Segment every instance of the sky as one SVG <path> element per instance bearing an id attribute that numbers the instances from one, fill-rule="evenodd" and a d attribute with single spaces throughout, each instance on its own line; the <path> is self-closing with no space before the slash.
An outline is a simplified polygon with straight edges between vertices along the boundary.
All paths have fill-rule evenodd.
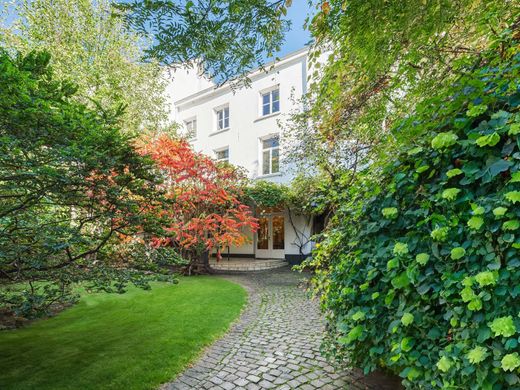
<path id="1" fill-rule="evenodd" d="M 303 25 L 307 16 L 311 10 L 308 4 L 308 0 L 293 0 L 292 4 L 288 9 L 287 17 L 292 22 L 291 29 L 287 34 L 285 42 L 281 51 L 276 54 L 280 57 L 284 56 L 292 52 L 303 48 L 310 40 L 310 33 L 308 30 L 304 30 Z"/>

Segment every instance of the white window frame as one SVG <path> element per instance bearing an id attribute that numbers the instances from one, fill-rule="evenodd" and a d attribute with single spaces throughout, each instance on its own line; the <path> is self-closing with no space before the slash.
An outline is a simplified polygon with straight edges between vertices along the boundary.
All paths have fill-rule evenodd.
<path id="1" fill-rule="evenodd" d="M 280 104 L 280 90 L 279 85 L 277 85 L 261 91 L 260 90 L 259 109 L 259 116 L 264 117 L 274 115 L 280 113 L 281 109 Z M 278 109 L 274 112 L 274 106 L 275 100 L 278 104 Z M 276 100 L 273 99 L 273 94 L 277 91 L 278 99 Z M 264 96 L 268 96 L 268 102 L 264 104 Z M 264 107 L 268 106 L 268 112 L 264 114 Z"/>
<path id="2" fill-rule="evenodd" d="M 184 126 L 186 130 L 186 134 L 188 139 L 191 140 L 195 140 L 197 137 L 197 119 L 196 117 L 192 117 L 184 121 Z M 191 127 L 190 129 L 190 125 L 194 125 Z"/>
<path id="3" fill-rule="evenodd" d="M 266 176 L 279 175 L 281 174 L 280 153 L 280 138 L 279 134 L 273 134 L 266 136 L 259 139 L 260 143 L 260 162 L 261 160 L 260 169 L 260 176 Z M 275 172 L 273 172 L 273 151 L 277 150 L 278 158 L 278 170 Z M 274 138 L 278 139 L 278 145 L 265 148 L 263 143 Z M 265 152 L 269 152 L 269 167 L 268 172 L 264 172 L 264 163 L 265 159 L 264 156 Z"/>
<path id="4" fill-rule="evenodd" d="M 227 147 L 223 147 L 215 150 L 214 149 L 215 159 L 217 162 L 221 162 L 226 161 L 224 162 L 229 162 L 229 146 L 225 146 Z M 221 158 L 218 157 L 218 154 L 226 151 L 227 151 L 227 157 Z"/>
<path id="5" fill-rule="evenodd" d="M 228 130 L 230 127 L 230 112 L 229 105 L 225 105 L 217 107 L 214 109 L 215 115 L 215 131 L 218 132 Z M 226 119 L 227 121 L 227 127 L 226 124 Z M 222 118 L 220 117 L 222 114 Z M 227 117 L 226 115 L 227 112 Z"/>

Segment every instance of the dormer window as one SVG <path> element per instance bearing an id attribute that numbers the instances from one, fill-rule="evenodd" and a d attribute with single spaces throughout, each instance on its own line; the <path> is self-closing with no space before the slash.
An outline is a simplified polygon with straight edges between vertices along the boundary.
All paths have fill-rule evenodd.
<path id="1" fill-rule="evenodd" d="M 269 115 L 280 111 L 279 89 L 277 88 L 270 91 L 261 94 L 262 112 L 263 116 Z"/>

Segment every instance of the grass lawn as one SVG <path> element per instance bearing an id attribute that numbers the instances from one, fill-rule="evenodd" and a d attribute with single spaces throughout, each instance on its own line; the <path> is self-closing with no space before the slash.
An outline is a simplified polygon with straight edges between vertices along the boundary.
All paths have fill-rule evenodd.
<path id="1" fill-rule="evenodd" d="M 23 329 L 0 332 L 0 389 L 151 389 L 173 378 L 209 344 L 226 330 L 239 313 L 248 296 L 242 287 L 222 279 L 209 277 L 181 278 L 179 285 L 155 283 L 149 292 L 132 287 L 126 294 L 92 294 L 84 296 L 78 304 L 55 317 L 35 322 Z"/>

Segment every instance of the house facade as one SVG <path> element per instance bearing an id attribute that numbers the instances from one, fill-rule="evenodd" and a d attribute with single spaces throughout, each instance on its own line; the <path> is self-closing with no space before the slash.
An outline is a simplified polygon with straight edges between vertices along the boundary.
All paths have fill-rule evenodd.
<path id="1" fill-rule="evenodd" d="M 179 70 L 172 74 L 169 93 L 173 104 L 175 121 L 181 124 L 195 150 L 206 154 L 220 161 L 224 161 L 245 168 L 250 178 L 256 180 L 266 180 L 279 183 L 289 183 L 293 176 L 290 168 L 283 163 L 283 149 L 280 143 L 281 130 L 280 126 L 287 114 L 299 108 L 298 99 L 307 91 L 308 57 L 308 49 L 305 48 L 282 58 L 275 63 L 266 65 L 267 72 L 263 70 L 254 71 L 248 76 L 251 81 L 249 86 L 236 89 L 227 84 L 217 87 L 210 81 L 199 75 L 195 69 Z M 310 241 L 312 222 L 309 217 L 289 214 L 287 209 L 277 209 L 256 210 L 256 216 L 259 220 L 260 227 L 257 233 L 246 232 L 250 238 L 249 242 L 240 247 L 225 248 L 231 256 L 267 259 L 285 259 L 292 263 L 300 262 L 312 250 Z"/>

